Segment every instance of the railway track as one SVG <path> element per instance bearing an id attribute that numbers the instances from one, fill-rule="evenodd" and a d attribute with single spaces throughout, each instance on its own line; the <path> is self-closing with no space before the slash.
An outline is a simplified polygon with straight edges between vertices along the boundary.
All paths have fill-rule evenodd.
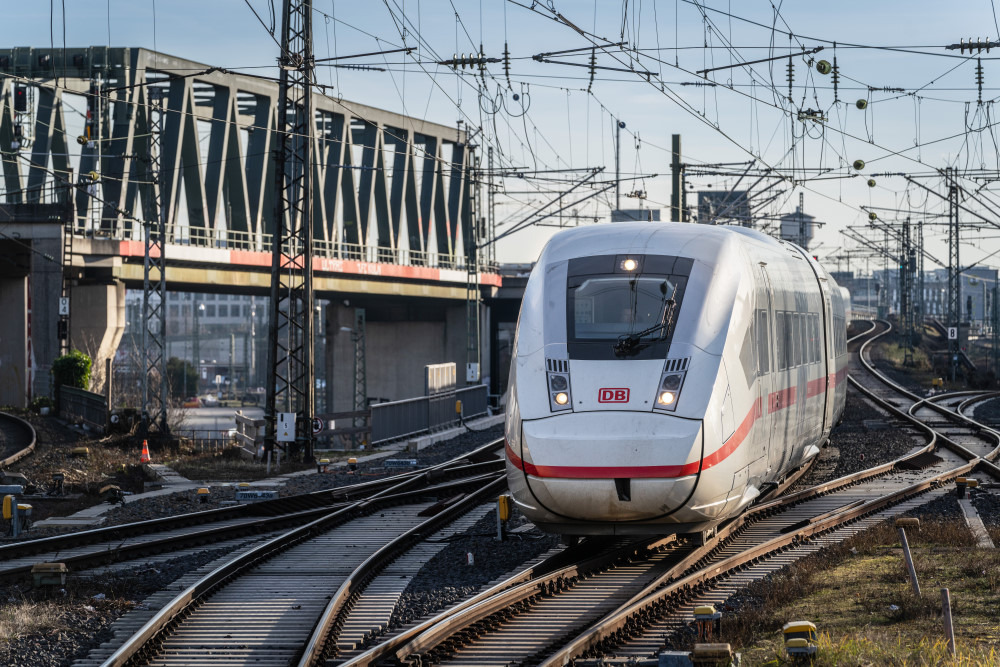
<path id="1" fill-rule="evenodd" d="M 0 412 L 0 469 L 7 467 L 33 453 L 36 445 L 36 433 L 30 423 L 16 416 Z"/>
<path id="2" fill-rule="evenodd" d="M 426 476 L 413 476 L 365 499 L 353 502 L 238 555 L 180 593 L 101 663 L 107 667 L 122 665 L 294 664 L 308 645 L 319 653 L 334 651 L 344 628 L 357 638 L 365 622 L 352 621 L 352 610 L 363 607 L 361 594 L 383 569 L 410 549 L 466 513 L 472 512 L 504 489 L 505 480 L 498 472 L 468 477 L 445 492 L 432 487 L 414 488 L 426 483 Z M 371 605 L 360 614 L 370 619 Z"/>
<path id="3" fill-rule="evenodd" d="M 307 523 L 360 500 L 374 496 L 407 481 L 431 478 L 445 493 L 450 482 L 471 476 L 502 471 L 504 463 L 497 453 L 502 444 L 495 441 L 433 468 L 413 471 L 386 478 L 333 489 L 222 508 L 18 542 L 0 546 L 0 577 L 20 576 L 29 571 L 37 562 L 54 561 L 65 562 L 72 572 L 104 565 L 175 553 L 212 544 L 232 542 L 247 537 L 257 537 Z"/>
<path id="4" fill-rule="evenodd" d="M 853 341 L 859 352 L 854 376 L 863 371 L 875 377 L 863 386 L 853 377 L 852 384 L 923 437 L 926 443 L 894 461 L 759 505 L 721 529 L 717 536 L 701 547 L 678 544 L 665 552 L 662 545 L 651 544 L 637 550 L 639 557 L 581 573 L 579 566 L 483 593 L 478 601 L 425 623 L 345 663 L 354 666 L 402 661 L 411 664 L 528 664 L 559 665 L 593 656 L 636 658 L 655 656 L 664 646 L 665 638 L 688 623 L 695 606 L 722 602 L 738 589 L 802 557 L 945 492 L 947 481 L 976 469 L 1000 477 L 1000 471 L 987 460 L 996 456 L 1000 435 L 962 415 L 962 407 L 984 399 L 983 394 L 940 395 L 929 401 L 913 395 L 877 373 L 864 358 L 866 344 L 889 331 L 887 327 L 874 328 Z M 613 601 L 601 607 L 593 592 Z M 656 557 L 641 557 L 642 552 L 655 553 Z"/>

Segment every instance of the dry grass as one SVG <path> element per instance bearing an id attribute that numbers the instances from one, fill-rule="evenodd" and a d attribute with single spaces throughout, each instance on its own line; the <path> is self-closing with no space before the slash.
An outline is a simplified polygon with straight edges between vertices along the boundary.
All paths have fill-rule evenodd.
<path id="1" fill-rule="evenodd" d="M 53 603 L 41 602 L 19 601 L 6 603 L 0 607 L 0 642 L 8 642 L 25 635 L 39 633 L 63 627 L 59 617 L 58 609 Z"/>
<path id="2" fill-rule="evenodd" d="M 749 589 L 755 603 L 723 622 L 722 639 L 742 649 L 746 664 L 786 664 L 779 630 L 789 620 L 805 619 L 814 621 L 823 635 L 817 665 L 970 665 L 1000 664 L 1000 631 L 996 610 L 1000 605 L 1000 552 L 973 548 L 974 540 L 964 525 L 945 522 L 923 521 L 920 531 L 907 531 L 923 596 L 914 596 L 903 560 L 896 528 L 885 522 L 842 543 L 803 560 Z M 959 656 L 954 660 L 949 659 L 943 640 L 940 588 L 949 587 Z"/>
<path id="3" fill-rule="evenodd" d="M 241 457 L 238 448 L 232 447 L 219 451 L 188 455 L 164 462 L 181 476 L 194 481 L 253 481 L 266 478 L 268 476 L 266 463 L 256 462 Z M 280 469 L 271 466 L 271 476 L 302 470 L 315 469 L 315 464 L 282 461 Z"/>

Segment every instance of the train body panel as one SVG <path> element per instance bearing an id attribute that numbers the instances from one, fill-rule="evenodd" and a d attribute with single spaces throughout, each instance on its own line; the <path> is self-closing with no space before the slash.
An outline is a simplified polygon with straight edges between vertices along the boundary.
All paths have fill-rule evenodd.
<path id="1" fill-rule="evenodd" d="M 528 281 L 515 340 L 506 426 L 509 487 L 522 511 L 543 529 L 569 534 L 648 533 L 666 529 L 697 530 L 742 511 L 768 483 L 776 482 L 817 453 L 844 406 L 846 362 L 844 307 L 842 293 L 824 269 L 796 247 L 746 229 L 663 223 L 634 223 L 574 229 L 556 235 L 544 249 Z"/>

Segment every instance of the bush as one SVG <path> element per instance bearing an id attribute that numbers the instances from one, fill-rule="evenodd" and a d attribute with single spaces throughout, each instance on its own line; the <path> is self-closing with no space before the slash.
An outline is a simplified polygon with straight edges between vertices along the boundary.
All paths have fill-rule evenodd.
<path id="1" fill-rule="evenodd" d="M 54 402 L 49 396 L 40 396 L 33 399 L 30 404 L 29 407 L 32 412 L 39 413 L 42 408 L 50 408 L 54 407 Z"/>
<path id="2" fill-rule="evenodd" d="M 182 360 L 172 356 L 167 362 L 167 372 L 169 391 L 171 396 L 182 399 L 188 396 L 197 395 L 198 391 L 198 376 L 196 368 L 186 360 Z"/>
<path id="3" fill-rule="evenodd" d="M 92 361 L 89 356 L 78 350 L 72 350 L 71 352 L 58 358 L 53 362 L 51 370 L 56 388 L 62 385 L 88 390 L 91 374 Z"/>

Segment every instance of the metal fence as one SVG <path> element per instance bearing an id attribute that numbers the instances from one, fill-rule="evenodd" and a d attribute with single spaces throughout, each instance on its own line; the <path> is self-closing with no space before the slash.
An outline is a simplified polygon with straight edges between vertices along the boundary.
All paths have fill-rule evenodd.
<path id="1" fill-rule="evenodd" d="M 235 434 L 227 430 L 209 429 L 183 429 L 172 431 L 172 435 L 185 439 L 187 445 L 199 452 L 213 452 L 225 449 L 238 441 Z"/>
<path id="2" fill-rule="evenodd" d="M 102 433 L 106 432 L 109 421 L 109 409 L 106 396 L 77 388 L 61 385 L 59 389 L 59 413 L 62 418 L 74 421 L 80 421 L 97 429 Z"/>
<path id="3" fill-rule="evenodd" d="M 235 415 L 235 438 L 239 445 L 256 455 L 258 446 L 263 443 L 265 432 L 266 420 L 262 419 L 253 419 L 243 415 L 241 411 L 237 411 Z"/>
<path id="4" fill-rule="evenodd" d="M 463 419 L 469 419 L 486 414 L 488 405 L 488 387 L 484 385 L 476 385 L 451 392 L 378 404 L 371 406 L 371 441 L 373 445 L 458 424 Z M 461 413 L 456 411 L 457 401 L 462 401 Z"/>

